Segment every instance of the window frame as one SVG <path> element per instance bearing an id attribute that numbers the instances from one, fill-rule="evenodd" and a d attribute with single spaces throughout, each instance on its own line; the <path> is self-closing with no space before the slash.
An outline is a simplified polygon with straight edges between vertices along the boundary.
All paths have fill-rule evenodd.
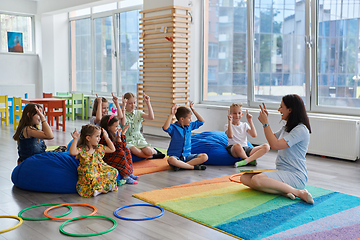
<path id="1" fill-rule="evenodd" d="M 318 18 L 317 14 L 319 5 L 318 1 L 305 0 L 305 36 L 310 39 L 311 45 L 307 46 L 304 39 L 305 51 L 305 61 L 309 61 L 309 64 L 305 64 L 305 91 L 304 102 L 307 111 L 328 114 L 340 114 L 358 116 L 360 115 L 360 109 L 355 107 L 323 106 L 318 105 L 318 71 L 317 66 L 318 32 Z M 247 55 L 248 60 L 247 71 L 248 76 L 247 87 L 247 101 L 243 103 L 245 107 L 257 108 L 261 102 L 255 101 L 254 88 L 254 45 L 253 40 L 255 35 L 254 26 L 254 16 L 255 4 L 254 0 L 247 0 L 247 44 L 248 48 Z M 203 47 L 201 50 L 201 66 L 202 68 L 201 75 L 200 104 L 227 106 L 232 102 L 222 101 L 213 101 L 205 100 L 209 81 L 208 80 L 208 64 L 209 54 L 208 50 L 209 46 L 208 37 L 206 32 L 209 28 L 209 0 L 204 0 L 202 6 L 202 39 Z M 264 102 L 269 109 L 277 109 L 280 103 L 270 103 Z M 312 27 L 310 27 L 310 22 Z"/>
<path id="2" fill-rule="evenodd" d="M 136 5 L 124 8 L 119 8 L 119 3 L 117 3 L 117 9 L 103 12 L 93 13 L 92 6 L 90 9 L 90 14 L 79 16 L 74 17 L 70 17 L 70 13 L 68 13 L 69 29 L 69 65 L 70 73 L 69 82 L 69 86 L 73 85 L 72 84 L 72 71 L 71 48 L 71 21 L 82 20 L 80 19 L 90 18 L 91 50 L 91 90 L 90 94 L 93 95 L 98 94 L 102 96 L 110 97 L 112 93 L 95 91 L 95 46 L 94 19 L 111 16 L 112 18 L 113 30 L 113 47 L 112 45 L 113 53 L 113 58 L 115 56 L 116 65 L 115 70 L 113 68 L 112 70 L 115 75 L 115 79 L 116 83 L 115 90 L 116 90 L 115 95 L 119 96 L 121 92 L 121 69 L 119 61 L 119 51 L 117 43 L 119 40 L 119 36 L 117 36 L 116 21 L 116 14 L 124 13 L 125 12 L 139 10 L 140 12 L 143 8 L 143 5 Z M 76 93 L 80 93 L 83 91 L 74 91 L 70 90 L 70 92 Z"/>
<path id="3" fill-rule="evenodd" d="M 31 52 L 24 52 L 20 54 L 31 55 L 35 55 L 36 53 L 36 44 L 35 39 L 36 41 L 35 33 L 36 35 L 35 28 L 35 19 L 36 15 L 34 14 L 27 14 L 8 12 L 0 11 L 0 16 L 1 14 L 6 15 L 17 16 L 26 17 L 30 17 L 31 19 L 31 20 L 32 40 L 31 38 L 32 42 L 33 48 Z M 9 51 L 4 52 L 0 51 L 0 54 L 18 54 L 20 53 L 8 52 Z"/>

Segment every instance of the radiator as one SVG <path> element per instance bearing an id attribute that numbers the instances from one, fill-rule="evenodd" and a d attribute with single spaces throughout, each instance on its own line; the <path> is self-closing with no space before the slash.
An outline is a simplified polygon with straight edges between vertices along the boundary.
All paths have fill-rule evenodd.
<path id="1" fill-rule="evenodd" d="M 312 134 L 310 136 L 310 142 L 308 150 L 308 153 L 338 158 L 355 161 L 355 160 L 359 159 L 360 153 L 360 120 L 356 119 L 336 118 L 331 118 L 315 116 L 310 116 L 310 122 L 312 130 Z"/>

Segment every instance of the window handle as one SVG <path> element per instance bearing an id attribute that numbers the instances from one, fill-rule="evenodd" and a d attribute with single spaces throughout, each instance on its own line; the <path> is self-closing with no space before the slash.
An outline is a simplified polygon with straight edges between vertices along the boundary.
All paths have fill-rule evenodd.
<path id="1" fill-rule="evenodd" d="M 309 49 L 313 47 L 313 40 L 309 37 L 311 36 L 306 36 L 304 37 L 305 43 L 306 45 Z"/>

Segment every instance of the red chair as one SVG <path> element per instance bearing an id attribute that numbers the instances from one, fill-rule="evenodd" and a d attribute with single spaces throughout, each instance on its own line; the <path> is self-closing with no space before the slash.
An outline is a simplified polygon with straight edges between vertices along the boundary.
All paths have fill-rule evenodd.
<path id="1" fill-rule="evenodd" d="M 43 93 L 43 98 L 51 98 L 53 97 L 52 93 Z M 45 104 L 43 104 L 44 112 L 45 112 L 49 111 L 47 109 L 48 106 Z M 50 122 L 49 120 L 49 125 L 52 126 L 53 126 L 53 119 L 51 118 Z"/>
<path id="2" fill-rule="evenodd" d="M 43 93 L 43 98 L 52 98 L 53 96 L 53 94 L 51 93 Z"/>
<path id="3" fill-rule="evenodd" d="M 56 124 L 56 129 L 59 129 L 59 126 L 62 126 L 64 132 L 65 130 L 65 119 L 63 111 L 65 107 L 63 106 L 65 105 L 64 102 L 49 102 L 47 108 L 48 110 L 46 114 L 48 118 L 49 126 L 52 122 L 53 124 L 53 119 L 55 116 Z M 59 119 L 62 115 L 63 119 L 62 117 L 62 123 L 60 123 Z M 57 109 L 62 109 L 60 110 L 55 110 Z"/>

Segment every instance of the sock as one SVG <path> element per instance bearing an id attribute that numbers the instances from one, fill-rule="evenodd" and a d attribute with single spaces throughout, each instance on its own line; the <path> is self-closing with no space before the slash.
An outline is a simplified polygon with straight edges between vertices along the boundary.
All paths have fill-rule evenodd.
<path id="1" fill-rule="evenodd" d="M 99 196 L 97 195 L 101 194 L 101 192 L 96 190 L 94 190 L 94 197 Z"/>
<path id="2" fill-rule="evenodd" d="M 247 164 L 246 160 L 242 160 L 237 162 L 234 164 L 235 169 L 237 167 L 239 167 L 247 165 Z"/>
<path id="3" fill-rule="evenodd" d="M 206 166 L 204 165 L 194 165 L 194 170 L 205 170 L 206 168 Z"/>
<path id="4" fill-rule="evenodd" d="M 121 180 L 117 181 L 117 186 L 120 186 L 125 184 L 126 182 L 126 180 L 124 179 L 119 179 Z"/>
<path id="5" fill-rule="evenodd" d="M 138 184 L 138 182 L 130 177 L 130 176 L 123 178 L 126 180 L 126 184 Z"/>
<path id="6" fill-rule="evenodd" d="M 257 161 L 255 160 L 254 160 L 250 162 L 246 165 L 256 166 L 257 165 Z"/>
<path id="7" fill-rule="evenodd" d="M 132 174 L 130 174 L 130 177 L 135 180 L 139 179 L 139 176 L 136 176 Z"/>

